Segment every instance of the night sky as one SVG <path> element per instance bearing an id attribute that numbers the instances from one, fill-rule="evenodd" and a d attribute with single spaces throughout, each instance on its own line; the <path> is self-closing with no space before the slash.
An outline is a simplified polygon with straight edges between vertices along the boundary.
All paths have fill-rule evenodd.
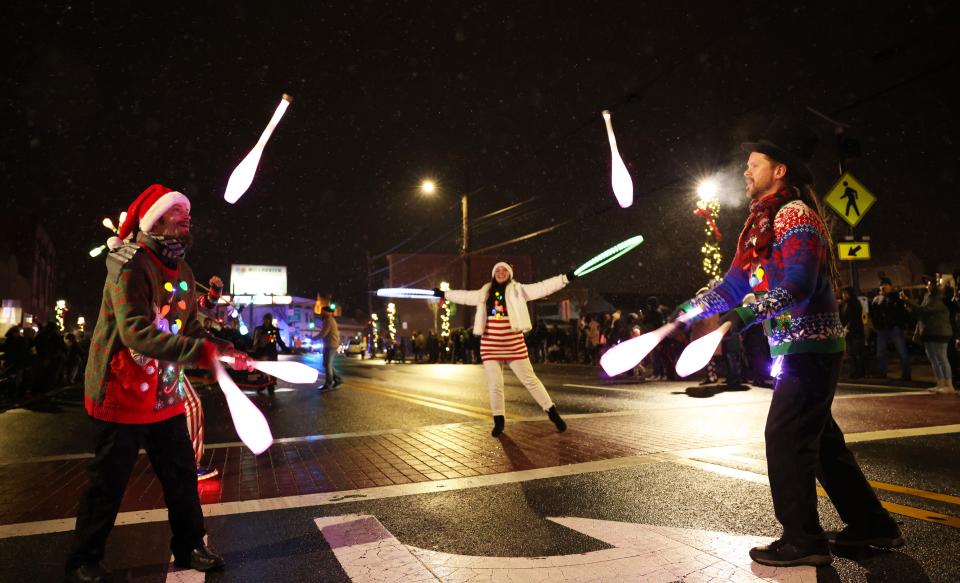
<path id="1" fill-rule="evenodd" d="M 849 125 L 864 154 L 850 169 L 880 199 L 857 231 L 872 236 L 875 254 L 912 250 L 931 268 L 960 266 L 956 240 L 958 168 L 958 3 L 946 0 L 888 3 L 857 1 L 788 8 L 772 2 L 447 2 L 256 3 L 258 8 L 216 2 L 162 3 L 153 13 L 133 12 L 129 3 L 8 3 L 4 10 L 3 213 L 39 213 L 59 252 L 60 294 L 89 318 L 95 315 L 105 272 L 103 262 L 86 254 L 110 235 L 99 222 L 124 210 L 145 187 L 156 181 L 186 193 L 192 199 L 196 244 L 187 257 L 201 283 L 216 272 L 227 279 L 230 263 L 288 265 L 292 295 L 332 294 L 346 305 L 366 306 L 366 252 L 377 254 L 407 240 L 400 252 L 456 253 L 460 219 L 459 193 L 471 192 L 470 213 L 474 218 L 518 201 L 529 203 L 472 227 L 473 250 L 570 220 L 547 235 L 501 249 L 503 253 L 532 255 L 537 278 L 555 275 L 634 233 L 647 238 L 641 249 L 583 281 L 598 290 L 690 295 L 706 280 L 700 268 L 702 221 L 692 215 L 695 185 L 703 177 L 720 172 L 724 183 L 721 221 L 726 261 L 745 214 L 738 143 L 761 132 L 774 114 L 813 108 Z M 258 138 L 284 92 L 295 100 L 271 139 L 251 189 L 232 207 L 221 199 L 229 174 Z M 611 108 L 620 151 L 635 181 L 635 204 L 625 211 L 616 206 L 610 186 L 610 154 L 600 110 Z M 814 162 L 817 190 L 826 191 L 838 176 L 832 124 L 805 113 L 822 141 Z M 440 182 L 441 196 L 431 200 L 418 195 L 419 180 L 429 175 Z"/>

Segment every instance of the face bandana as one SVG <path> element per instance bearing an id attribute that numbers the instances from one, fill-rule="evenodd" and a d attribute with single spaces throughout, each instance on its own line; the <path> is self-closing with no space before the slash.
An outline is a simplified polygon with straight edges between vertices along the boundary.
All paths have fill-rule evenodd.
<path id="1" fill-rule="evenodd" d="M 164 258 L 173 262 L 181 260 L 185 255 L 186 248 L 181 241 L 172 237 L 147 232 L 145 235 L 151 239 L 155 244 L 156 249 Z"/>

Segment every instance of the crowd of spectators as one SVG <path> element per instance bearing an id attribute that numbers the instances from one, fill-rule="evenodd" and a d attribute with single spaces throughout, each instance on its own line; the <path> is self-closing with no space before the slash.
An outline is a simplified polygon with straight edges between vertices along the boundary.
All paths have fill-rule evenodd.
<path id="1" fill-rule="evenodd" d="M 839 303 L 842 322 L 847 332 L 846 377 L 852 379 L 887 378 L 889 352 L 892 347 L 899 357 L 901 373 L 898 380 L 912 381 L 911 364 L 926 355 L 940 392 L 952 391 L 960 382 L 957 360 L 960 325 L 960 294 L 951 275 L 937 274 L 933 277 L 924 276 L 920 285 L 896 290 L 884 276 L 879 287 L 857 297 L 851 287 L 843 289 Z M 625 313 L 620 310 L 582 315 L 578 320 L 539 320 L 525 337 L 531 362 L 599 366 L 599 358 L 611 346 L 660 327 L 671 310 L 655 297 L 650 297 L 643 305 Z M 384 353 L 387 363 L 479 363 L 479 339 L 470 328 L 455 328 L 446 338 L 429 331 L 398 334 L 392 342 L 384 335 L 374 343 L 366 335 L 362 340 L 365 354 Z M 736 335 L 727 336 L 706 371 L 702 384 L 724 383 L 728 388 L 740 388 L 746 381 L 755 386 L 772 387 L 770 372 L 772 362 L 767 341 L 761 326 L 753 326 Z M 691 335 L 677 334 L 664 340 L 637 369 L 623 374 L 627 377 L 651 380 L 676 380 L 675 363 L 687 342 L 710 330 L 710 323 L 706 322 L 691 331 Z M 756 301 L 749 294 L 744 302 Z"/>
<path id="2" fill-rule="evenodd" d="M 897 352 L 901 381 L 911 381 L 913 364 L 923 353 L 932 366 L 936 392 L 953 392 L 960 380 L 957 357 L 960 334 L 960 292 L 956 285 L 956 275 L 938 274 L 923 277 L 920 285 L 897 289 L 883 276 L 879 288 L 858 297 L 850 287 L 843 289 L 840 300 L 841 320 L 846 330 L 846 377 L 887 379 L 890 348 Z M 80 329 L 64 334 L 53 321 L 39 326 L 14 326 L 5 333 L 0 354 L 0 401 L 12 402 L 59 387 L 82 383 L 90 338 Z M 616 344 L 660 327 L 671 310 L 652 296 L 642 306 L 625 313 L 619 310 L 585 315 L 576 320 L 539 320 L 525 338 L 531 362 L 598 366 L 603 352 Z M 444 337 L 432 331 L 397 334 L 392 341 L 385 332 L 376 338 L 366 333 L 358 342 L 363 348 L 359 355 L 383 354 L 387 363 L 454 363 L 472 364 L 480 362 L 480 338 L 468 327 L 454 329 Z M 761 327 L 753 326 L 736 335 L 728 335 L 707 369 L 702 384 L 718 383 L 721 375 L 728 388 L 740 388 L 745 381 L 755 386 L 772 386 L 769 349 Z M 640 380 L 677 380 L 674 363 L 688 341 L 711 330 L 709 320 L 694 328 L 689 336 L 677 334 L 664 340 L 637 368 L 622 375 Z M 234 326 L 223 326 L 209 331 L 234 343 L 240 349 L 252 350 L 250 337 L 242 335 Z"/>
<path id="3" fill-rule="evenodd" d="M 656 297 L 650 297 L 643 305 L 630 312 L 615 311 L 585 315 L 575 320 L 538 320 L 525 339 L 532 363 L 575 364 L 598 367 L 600 358 L 607 349 L 618 343 L 651 331 L 663 325 L 669 312 L 668 307 L 660 303 Z M 369 333 L 358 341 L 364 348 L 361 358 L 371 354 L 383 354 L 387 363 L 459 363 L 468 364 L 480 362 L 480 338 L 467 328 L 454 328 L 446 338 L 431 331 L 396 334 L 392 341 L 384 333 L 374 341 Z M 725 342 L 723 351 L 710 369 L 719 373 L 731 388 L 740 388 L 745 374 L 751 374 L 754 385 L 771 386 L 769 374 L 770 355 L 762 330 L 755 327 L 744 332 L 742 342 Z M 689 339 L 686 335 L 679 334 L 664 340 L 640 366 L 624 375 L 631 378 L 655 380 L 678 380 L 674 369 L 676 360 Z"/>
<path id="4" fill-rule="evenodd" d="M 90 339 L 81 329 L 64 334 L 55 323 L 50 322 L 37 327 L 15 325 L 4 334 L 0 362 L 0 400 L 16 402 L 28 396 L 44 393 L 58 387 L 76 384 L 82 381 Z"/>

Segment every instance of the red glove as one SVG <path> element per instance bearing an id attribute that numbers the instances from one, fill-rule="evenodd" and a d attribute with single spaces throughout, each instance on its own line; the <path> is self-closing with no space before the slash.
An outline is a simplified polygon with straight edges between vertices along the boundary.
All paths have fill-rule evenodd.
<path id="1" fill-rule="evenodd" d="M 214 369 L 219 357 L 219 352 L 216 344 L 208 340 L 201 340 L 200 355 L 197 361 L 197 363 L 200 367 L 208 369 Z"/>

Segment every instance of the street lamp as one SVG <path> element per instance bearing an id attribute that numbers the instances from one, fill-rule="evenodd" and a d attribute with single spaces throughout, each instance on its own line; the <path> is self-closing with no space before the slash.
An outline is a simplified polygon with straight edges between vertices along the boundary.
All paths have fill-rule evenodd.
<path id="1" fill-rule="evenodd" d="M 468 243 L 469 239 L 468 222 L 468 195 L 465 193 L 461 195 L 461 210 L 462 214 L 461 229 L 461 238 L 460 255 L 462 258 L 462 270 L 461 285 L 462 289 L 468 288 L 468 265 L 467 258 L 469 246 Z M 438 188 L 436 182 L 430 179 L 426 179 L 421 182 L 420 189 L 421 193 L 428 195 L 432 195 L 437 192 Z"/>

